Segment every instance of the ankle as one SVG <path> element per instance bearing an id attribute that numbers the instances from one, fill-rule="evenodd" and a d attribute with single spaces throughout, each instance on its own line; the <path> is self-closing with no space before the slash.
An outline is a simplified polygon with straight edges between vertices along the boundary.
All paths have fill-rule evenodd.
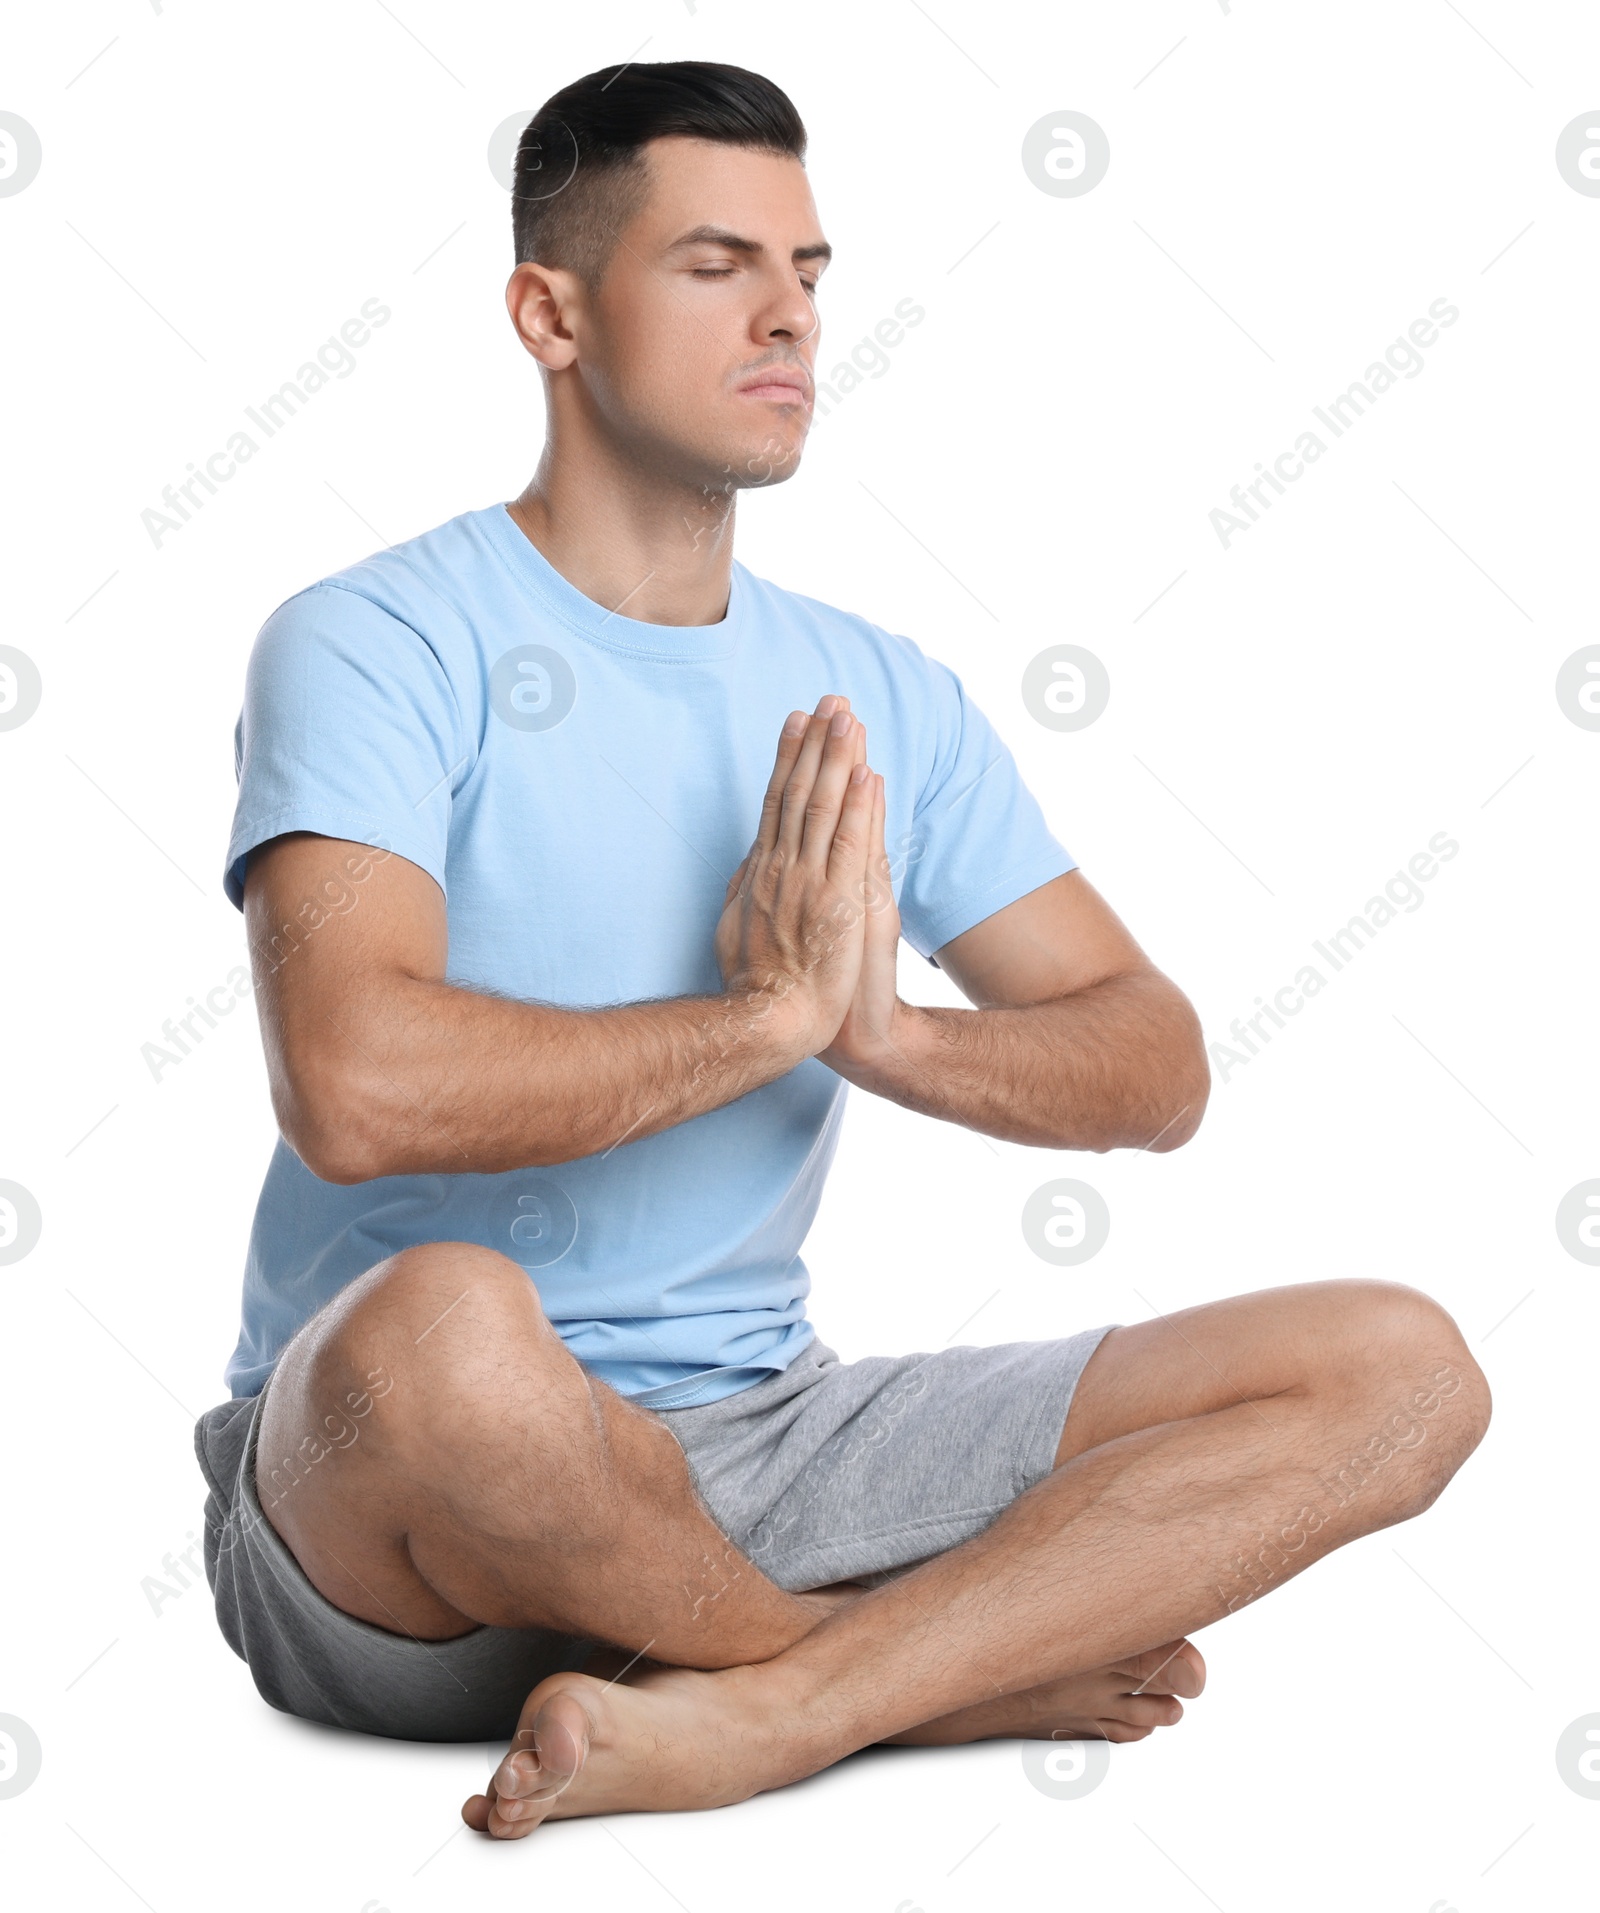
<path id="1" fill-rule="evenodd" d="M 725 1698 L 748 1735 L 765 1750 L 771 1776 L 764 1785 L 784 1785 L 818 1772 L 866 1744 L 867 1736 L 851 1735 L 852 1724 L 839 1707 L 828 1705 L 824 1691 L 813 1674 L 791 1661 L 787 1654 L 751 1666 L 730 1669 L 714 1678 L 726 1683 Z"/>

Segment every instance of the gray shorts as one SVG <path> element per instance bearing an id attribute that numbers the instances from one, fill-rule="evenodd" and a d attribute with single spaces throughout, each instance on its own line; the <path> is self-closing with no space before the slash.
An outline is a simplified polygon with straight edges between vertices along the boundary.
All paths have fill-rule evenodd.
<path id="1" fill-rule="evenodd" d="M 796 1592 L 840 1580 L 879 1580 L 968 1540 L 1050 1470 L 1077 1381 L 1108 1327 L 1053 1340 L 841 1362 L 832 1350 L 814 1340 L 786 1370 L 719 1402 L 660 1412 L 683 1449 L 705 1507 L 724 1534 L 777 1585 Z M 210 1489 L 205 1516 L 205 1561 L 222 1631 L 270 1704 L 306 1719 L 396 1738 L 432 1741 L 508 1740 L 529 1690 L 548 1675 L 582 1667 L 594 1644 L 545 1630 L 484 1626 L 449 1641 L 416 1641 L 347 1615 L 318 1592 L 261 1510 L 254 1481 L 260 1396 L 223 1402 L 199 1418 L 195 1449 Z"/>

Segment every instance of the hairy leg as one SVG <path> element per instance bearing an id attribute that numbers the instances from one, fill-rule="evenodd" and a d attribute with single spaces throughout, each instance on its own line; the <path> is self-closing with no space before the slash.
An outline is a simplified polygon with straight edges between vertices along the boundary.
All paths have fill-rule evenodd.
<path id="1" fill-rule="evenodd" d="M 1195 1698 L 1205 1687 L 1205 1664 L 1198 1650 L 1189 1641 L 1176 1641 L 1103 1667 L 1073 1674 L 973 1704 L 884 1737 L 884 1744 L 927 1746 L 964 1744 L 992 1738 L 1103 1739 L 1121 1743 L 1147 1738 L 1156 1728 L 1174 1726 L 1183 1716 L 1182 1700 Z"/>
<path id="2" fill-rule="evenodd" d="M 579 1675 L 556 1675 L 531 1694 L 517 1745 L 466 1812 L 470 1823 L 502 1836 L 523 1833 L 545 1818 L 615 1810 L 720 1805 L 816 1771 L 855 1749 L 939 1718 L 1148 1652 L 1245 1605 L 1341 1544 L 1424 1511 L 1481 1438 L 1489 1416 L 1488 1387 L 1449 1316 L 1420 1292 L 1381 1282 L 1351 1281 L 1279 1289 L 1190 1310 L 1110 1335 L 1087 1367 L 1063 1435 L 1060 1465 L 971 1542 L 837 1608 L 796 1643 L 762 1665 L 701 1674 L 665 1669 L 613 1688 Z"/>
<path id="3" fill-rule="evenodd" d="M 1157 1728 L 1175 1725 L 1183 1716 L 1182 1700 L 1198 1697 L 1206 1685 L 1206 1662 L 1191 1641 L 1179 1640 L 1110 1666 L 1072 1675 L 951 1712 L 884 1738 L 883 1744 L 924 1746 L 965 1744 L 991 1738 L 1103 1739 L 1120 1743 L 1145 1739 Z M 619 1650 L 601 1648 L 585 1664 L 584 1672 L 604 1680 L 642 1681 L 658 1664 L 645 1657 L 625 1657 Z M 862 1593 L 860 1585 L 847 1582 L 817 1591 L 837 1605 Z"/>
<path id="4" fill-rule="evenodd" d="M 280 1359 L 263 1405 L 256 1480 L 264 1511 L 317 1589 L 345 1612 L 393 1632 L 431 1641 L 456 1637 L 478 1624 L 555 1629 L 697 1669 L 763 1660 L 795 1641 L 830 1608 L 828 1600 L 782 1592 L 731 1546 L 699 1503 L 684 1455 L 665 1424 L 585 1374 L 543 1315 L 535 1288 L 519 1265 L 481 1246 L 446 1243 L 401 1252 L 348 1287 L 302 1330 Z"/>

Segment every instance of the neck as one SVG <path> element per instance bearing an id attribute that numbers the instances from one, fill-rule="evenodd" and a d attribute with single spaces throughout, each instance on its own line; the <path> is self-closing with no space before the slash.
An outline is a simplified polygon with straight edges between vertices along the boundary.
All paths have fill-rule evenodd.
<path id="1" fill-rule="evenodd" d="M 553 567 L 584 596 L 614 612 L 643 622 L 685 626 L 717 623 L 724 617 L 729 597 L 735 512 L 733 494 L 650 473 L 617 449 L 588 438 L 580 447 L 559 443 L 553 430 L 533 479 L 508 509 L 524 533 Z"/>

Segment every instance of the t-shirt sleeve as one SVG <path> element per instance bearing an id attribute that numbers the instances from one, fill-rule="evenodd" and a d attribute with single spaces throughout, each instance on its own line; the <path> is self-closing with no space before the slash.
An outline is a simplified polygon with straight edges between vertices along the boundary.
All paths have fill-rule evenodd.
<path id="1" fill-rule="evenodd" d="M 910 843 L 899 848 L 906 861 L 898 895 L 903 938 L 925 957 L 1027 893 L 1078 866 L 1050 831 L 1038 802 L 1025 785 L 1011 753 L 948 666 L 927 659 L 937 744 L 933 764 L 915 807 Z"/>
<path id="2" fill-rule="evenodd" d="M 225 893 L 242 909 L 246 863 L 251 850 L 282 834 L 299 830 L 385 848 L 420 866 L 444 888 L 452 788 L 469 764 L 460 712 L 446 669 L 429 641 L 401 619 L 354 590 L 324 582 L 298 594 L 279 607 L 266 622 L 251 653 L 236 744 L 239 791 L 224 873 Z"/>

